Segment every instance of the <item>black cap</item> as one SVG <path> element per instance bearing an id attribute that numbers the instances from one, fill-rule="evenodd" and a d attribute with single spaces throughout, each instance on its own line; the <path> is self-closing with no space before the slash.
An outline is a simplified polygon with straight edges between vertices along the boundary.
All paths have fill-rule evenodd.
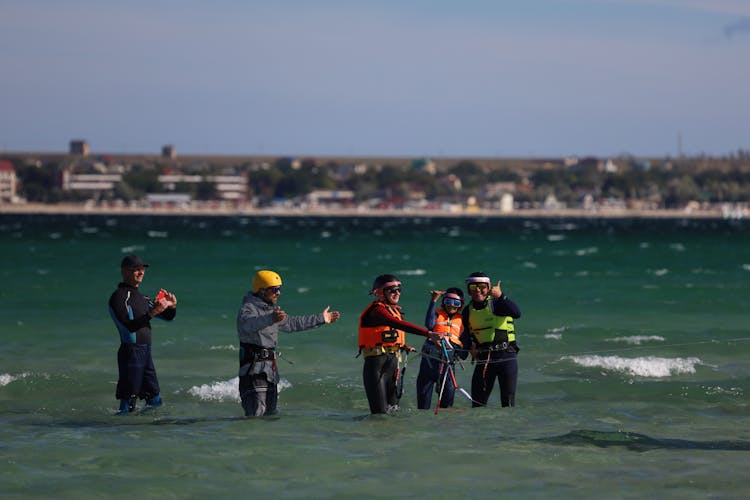
<path id="1" fill-rule="evenodd" d="M 144 263 L 142 259 L 136 255 L 128 255 L 124 257 L 121 263 L 121 268 L 132 268 L 149 267 L 149 265 Z"/>

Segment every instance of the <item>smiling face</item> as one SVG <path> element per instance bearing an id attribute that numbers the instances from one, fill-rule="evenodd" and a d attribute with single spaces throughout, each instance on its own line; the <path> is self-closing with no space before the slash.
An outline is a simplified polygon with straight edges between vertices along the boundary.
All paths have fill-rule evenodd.
<path id="1" fill-rule="evenodd" d="M 133 287 L 137 288 L 141 283 L 145 274 L 145 268 L 141 266 L 136 267 L 125 267 L 121 268 L 121 273 L 124 283 Z"/>
<path id="2" fill-rule="evenodd" d="M 375 292 L 378 299 L 382 301 L 392 305 L 396 305 L 400 298 L 401 288 L 400 284 L 396 284 L 398 285 L 387 286 L 380 289 Z"/>
<path id="3" fill-rule="evenodd" d="M 455 299 L 443 299 L 442 306 L 447 313 L 451 315 L 457 313 L 463 303 L 459 300 Z"/>
<path id="4" fill-rule="evenodd" d="M 479 303 L 483 303 L 487 298 L 490 290 L 489 283 L 479 282 L 477 283 L 470 283 L 467 287 L 468 292 L 471 297 L 472 301 Z"/>

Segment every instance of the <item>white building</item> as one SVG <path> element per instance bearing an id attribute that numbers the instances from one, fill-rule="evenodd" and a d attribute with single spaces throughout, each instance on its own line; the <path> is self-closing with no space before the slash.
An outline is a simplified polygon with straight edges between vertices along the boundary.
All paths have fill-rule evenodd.
<path id="1" fill-rule="evenodd" d="M 17 178 L 14 167 L 11 162 L 4 160 L 0 160 L 0 203 L 11 202 L 17 202 Z"/>

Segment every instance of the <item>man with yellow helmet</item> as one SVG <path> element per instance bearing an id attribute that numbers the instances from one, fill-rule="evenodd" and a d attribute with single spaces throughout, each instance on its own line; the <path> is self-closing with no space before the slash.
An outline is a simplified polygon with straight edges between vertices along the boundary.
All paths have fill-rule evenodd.
<path id="1" fill-rule="evenodd" d="M 239 367 L 239 390 L 243 408 L 246 416 L 263 416 L 277 413 L 277 406 L 279 375 L 276 363 L 276 352 L 279 331 L 292 332 L 312 329 L 337 321 L 341 314 L 337 311 L 330 311 L 328 306 L 319 314 L 293 316 L 287 315 L 277 304 L 281 293 L 282 279 L 276 272 L 268 270 L 260 270 L 253 277 L 251 290 L 245 296 L 237 318 L 237 328 L 240 345 Z"/>

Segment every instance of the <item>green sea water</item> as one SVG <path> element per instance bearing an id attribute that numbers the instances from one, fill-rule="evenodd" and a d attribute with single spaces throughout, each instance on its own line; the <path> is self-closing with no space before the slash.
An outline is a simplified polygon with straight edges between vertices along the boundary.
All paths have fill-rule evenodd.
<path id="1" fill-rule="evenodd" d="M 382 498 L 405 497 L 470 498 L 745 498 L 748 491 L 745 480 L 750 451 L 750 331 L 747 301 L 750 294 L 750 222 L 725 220 L 376 218 L 1 215 L 0 226 L 0 497 L 7 498 Z M 405 285 L 401 303 L 410 321 L 422 324 L 431 289 L 462 285 L 465 275 L 478 270 L 489 273 L 524 312 L 516 324 L 521 354 L 516 408 L 500 408 L 497 387 L 487 408 L 471 409 L 469 401 L 457 394 L 455 408 L 432 411 L 416 410 L 417 354 L 409 358 L 400 412 L 392 416 L 369 416 L 357 350 L 356 323 L 376 274 L 395 273 Z M 255 270 L 276 269 L 285 281 L 280 303 L 289 314 L 317 313 L 329 305 L 343 314 L 339 322 L 313 331 L 281 335 L 279 416 L 246 420 L 238 403 L 236 314 Z M 151 264 L 141 289 L 149 295 L 163 286 L 178 295 L 178 315 L 173 323 L 154 321 L 154 357 L 166 405 L 155 412 L 114 418 L 118 336 L 105 306 L 119 279 L 119 262 L 126 253 L 137 253 Z M 456 370 L 459 385 L 469 391 L 472 366 L 468 362 Z M 410 343 L 419 347 L 422 338 L 408 335 Z"/>

